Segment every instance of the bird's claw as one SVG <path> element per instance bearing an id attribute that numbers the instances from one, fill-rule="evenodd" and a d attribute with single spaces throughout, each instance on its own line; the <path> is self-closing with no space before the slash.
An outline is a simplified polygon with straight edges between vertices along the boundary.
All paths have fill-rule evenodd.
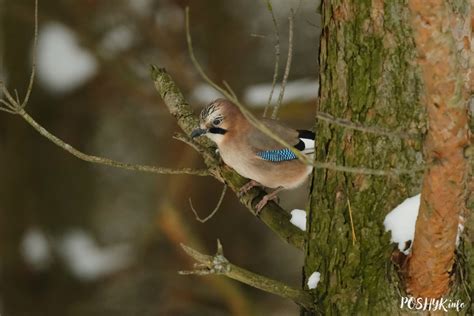
<path id="1" fill-rule="evenodd" d="M 240 188 L 237 194 L 239 198 L 240 198 L 251 189 L 256 186 L 259 186 L 259 183 L 253 180 L 251 180 L 248 182 Z"/>
<path id="2" fill-rule="evenodd" d="M 255 207 L 255 211 L 256 215 L 259 215 L 261 211 L 266 205 L 268 202 L 273 200 L 277 202 L 277 204 L 279 199 L 277 195 L 271 193 L 266 195 L 265 195 L 257 204 Z"/>
<path id="3" fill-rule="evenodd" d="M 276 200 L 278 204 L 278 198 L 277 194 L 282 190 L 284 189 L 283 187 L 279 187 L 270 193 L 265 195 L 262 199 L 255 207 L 255 214 L 258 216 L 263 208 L 268 202 L 272 200 Z"/>

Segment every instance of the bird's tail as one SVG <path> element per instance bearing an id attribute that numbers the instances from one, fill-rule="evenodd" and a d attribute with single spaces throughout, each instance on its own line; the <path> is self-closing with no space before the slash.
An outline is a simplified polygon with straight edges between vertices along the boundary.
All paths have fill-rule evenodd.
<path id="1" fill-rule="evenodd" d="M 303 153 L 309 155 L 309 154 L 313 154 L 315 150 L 315 133 L 311 131 L 307 130 L 298 130 L 298 136 L 300 140 L 299 146 L 300 146 L 299 150 Z"/>

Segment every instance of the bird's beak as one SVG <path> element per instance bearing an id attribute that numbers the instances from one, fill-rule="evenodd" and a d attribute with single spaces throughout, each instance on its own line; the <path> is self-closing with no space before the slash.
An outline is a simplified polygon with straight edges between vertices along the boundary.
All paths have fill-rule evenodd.
<path id="1" fill-rule="evenodd" d="M 198 129 L 193 130 L 191 134 L 191 138 L 193 139 L 207 133 L 209 131 L 206 129 L 196 128 Z"/>

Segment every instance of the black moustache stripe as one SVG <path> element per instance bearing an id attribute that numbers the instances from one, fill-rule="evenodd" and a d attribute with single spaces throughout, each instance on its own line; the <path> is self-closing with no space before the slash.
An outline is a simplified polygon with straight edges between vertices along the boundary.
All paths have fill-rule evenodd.
<path id="1" fill-rule="evenodd" d="M 228 131 L 222 128 L 217 127 L 213 127 L 209 129 L 209 132 L 215 134 L 221 134 L 223 135 Z"/>

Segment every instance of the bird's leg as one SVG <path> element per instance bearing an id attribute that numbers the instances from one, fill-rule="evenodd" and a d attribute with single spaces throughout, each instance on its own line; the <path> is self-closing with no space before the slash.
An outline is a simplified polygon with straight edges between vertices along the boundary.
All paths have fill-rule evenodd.
<path id="1" fill-rule="evenodd" d="M 264 196 L 260 202 L 256 205 L 256 214 L 258 215 L 261 211 L 264 206 L 268 203 L 268 201 L 277 199 L 278 198 L 277 195 L 280 191 L 284 189 L 283 187 L 279 187 L 275 189 L 275 190 L 268 194 Z"/>
<path id="2" fill-rule="evenodd" d="M 261 184 L 254 180 L 251 180 L 248 182 L 239 189 L 238 196 L 240 197 L 244 195 L 246 193 L 251 189 L 254 187 L 258 186 L 262 186 Z"/>

